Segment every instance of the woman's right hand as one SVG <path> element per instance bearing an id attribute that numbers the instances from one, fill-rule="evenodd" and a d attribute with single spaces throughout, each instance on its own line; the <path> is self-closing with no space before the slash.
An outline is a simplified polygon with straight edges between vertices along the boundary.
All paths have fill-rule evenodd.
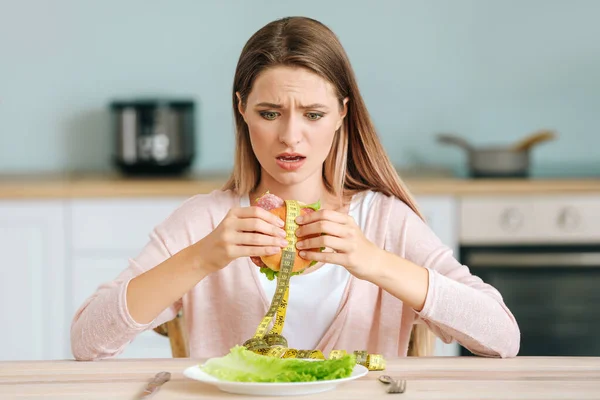
<path id="1" fill-rule="evenodd" d="M 275 215 L 259 207 L 252 206 L 231 209 L 223 220 L 212 232 L 195 244 L 195 246 L 207 268 L 212 272 L 223 268 L 236 259 L 242 257 L 257 257 L 276 254 L 288 245 L 284 228 L 284 221 Z"/>

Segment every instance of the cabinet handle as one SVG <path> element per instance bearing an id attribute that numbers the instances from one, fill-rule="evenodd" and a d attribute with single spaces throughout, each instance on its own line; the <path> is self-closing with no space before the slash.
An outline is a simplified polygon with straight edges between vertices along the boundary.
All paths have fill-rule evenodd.
<path id="1" fill-rule="evenodd" d="M 570 207 L 564 207 L 560 212 L 557 219 L 557 224 L 560 229 L 567 231 L 571 231 L 579 227 L 580 219 L 578 212 L 574 208 Z"/>
<path id="2" fill-rule="evenodd" d="M 513 232 L 517 230 L 522 226 L 524 217 L 522 213 L 518 209 L 514 208 L 509 208 L 501 214 L 500 225 L 507 231 Z"/>

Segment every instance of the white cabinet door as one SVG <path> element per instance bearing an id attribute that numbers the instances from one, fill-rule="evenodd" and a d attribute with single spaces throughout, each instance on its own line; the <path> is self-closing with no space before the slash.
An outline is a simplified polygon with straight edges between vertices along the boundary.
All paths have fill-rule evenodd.
<path id="1" fill-rule="evenodd" d="M 417 204 L 427 223 L 444 244 L 448 246 L 456 253 L 458 249 L 458 234 L 457 217 L 458 205 L 456 199 L 450 196 L 424 196 L 416 198 Z"/>
<path id="2" fill-rule="evenodd" d="M 168 197 L 166 198 L 127 198 L 105 199 L 78 199 L 70 202 L 70 222 L 69 229 L 72 239 L 69 250 L 72 267 L 70 279 L 72 289 L 68 307 L 71 318 L 86 298 L 92 295 L 100 284 L 111 281 L 128 266 L 128 259 L 137 256 L 149 239 L 149 235 L 154 228 L 168 217 L 186 199 Z M 152 331 L 141 333 L 117 358 L 160 358 L 172 356 L 168 339 Z"/>
<path id="3" fill-rule="evenodd" d="M 427 223 L 442 242 L 452 249 L 456 256 L 458 249 L 457 203 L 452 196 L 423 196 L 416 199 L 418 206 L 424 217 Z M 437 337 L 435 352 L 435 356 L 458 356 L 460 352 L 460 348 L 457 343 L 445 344 Z"/>
<path id="4" fill-rule="evenodd" d="M 90 251 L 139 250 L 146 243 L 153 228 L 164 220 L 183 203 L 184 198 L 125 198 L 103 199 L 78 199 L 70 202 L 71 223 L 70 228 L 72 235 L 72 248 L 76 251 Z"/>
<path id="5" fill-rule="evenodd" d="M 0 249 L 2 260 L 0 286 L 0 307 L 4 327 L 0 331 L 0 360 L 32 360 L 61 359 L 68 356 L 68 328 L 65 317 L 64 295 L 65 289 L 65 249 L 64 206 L 62 201 L 0 201 Z"/>

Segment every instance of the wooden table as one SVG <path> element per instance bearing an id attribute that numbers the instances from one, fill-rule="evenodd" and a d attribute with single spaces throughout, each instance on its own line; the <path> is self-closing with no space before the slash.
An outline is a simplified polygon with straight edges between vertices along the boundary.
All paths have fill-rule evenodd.
<path id="1" fill-rule="evenodd" d="M 388 361 L 386 372 L 370 372 L 366 377 L 340 385 L 337 390 L 309 396 L 291 397 L 297 399 L 366 399 L 370 400 L 394 398 L 405 399 L 600 399 L 600 358 L 554 358 L 519 357 L 511 359 L 496 359 L 472 357 L 434 357 L 430 358 L 407 358 Z M 166 383 L 153 399 L 160 400 L 172 399 L 255 398 L 224 393 L 213 387 L 184 377 L 182 371 L 187 367 L 200 362 L 200 360 L 180 359 L 136 360 L 118 359 L 93 362 L 59 361 L 18 361 L 0 362 L 0 399 L 135 399 L 152 377 L 159 371 L 168 371 L 172 373 L 172 380 Z M 403 394 L 390 395 L 385 392 L 386 386 L 376 380 L 383 373 L 407 378 L 407 391 Z"/>

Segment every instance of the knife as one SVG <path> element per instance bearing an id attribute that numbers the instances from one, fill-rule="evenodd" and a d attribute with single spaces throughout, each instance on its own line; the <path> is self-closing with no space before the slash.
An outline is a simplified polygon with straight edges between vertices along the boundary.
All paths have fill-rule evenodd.
<path id="1" fill-rule="evenodd" d="M 145 389 L 140 398 L 140 400 L 144 400 L 149 399 L 160 389 L 161 385 L 170 380 L 171 376 L 172 375 L 168 372 L 163 371 L 156 374 L 154 378 L 148 383 Z"/>

